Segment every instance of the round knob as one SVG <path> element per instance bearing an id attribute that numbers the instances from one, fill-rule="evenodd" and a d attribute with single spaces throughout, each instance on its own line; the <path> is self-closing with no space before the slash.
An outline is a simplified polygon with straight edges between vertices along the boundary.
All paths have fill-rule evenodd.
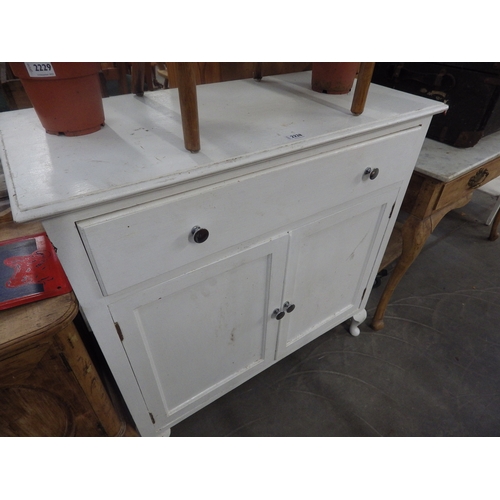
<path id="1" fill-rule="evenodd" d="M 284 305 L 284 309 L 285 309 L 287 313 L 291 313 L 295 308 L 295 304 L 291 304 L 288 302 L 287 301 Z"/>
<path id="2" fill-rule="evenodd" d="M 196 243 L 202 243 L 206 241 L 208 239 L 209 235 L 209 231 L 206 229 L 202 228 L 198 226 L 196 226 L 192 228 L 191 232 L 193 239 Z"/>
<path id="3" fill-rule="evenodd" d="M 364 175 L 368 175 L 371 180 L 373 180 L 377 177 L 379 173 L 379 169 L 377 168 L 372 169 L 371 167 L 367 167 L 364 172 Z"/>
<path id="4" fill-rule="evenodd" d="M 273 312 L 273 316 L 278 320 L 281 320 L 285 315 L 285 311 L 281 310 L 281 312 L 279 309 L 275 309 Z"/>

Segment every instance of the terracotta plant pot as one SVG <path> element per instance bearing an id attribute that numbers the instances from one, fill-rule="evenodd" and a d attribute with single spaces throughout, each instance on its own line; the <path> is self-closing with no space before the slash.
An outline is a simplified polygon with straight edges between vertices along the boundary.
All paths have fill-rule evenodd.
<path id="1" fill-rule="evenodd" d="M 99 63 L 9 63 L 13 72 L 20 80 L 43 126 L 49 134 L 63 134 L 67 136 L 76 136 L 88 134 L 98 131 L 104 123 L 104 114 L 100 81 L 99 76 L 100 67 Z"/>
<path id="2" fill-rule="evenodd" d="M 329 62 L 327 63 L 312 63 L 312 90 L 322 93 L 333 94 L 347 94 L 351 89 L 353 85 L 355 77 L 359 70 L 360 62 Z"/>

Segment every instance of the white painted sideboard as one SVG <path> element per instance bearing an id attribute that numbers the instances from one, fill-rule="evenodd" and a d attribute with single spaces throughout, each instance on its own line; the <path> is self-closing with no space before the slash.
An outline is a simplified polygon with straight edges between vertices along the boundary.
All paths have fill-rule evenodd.
<path id="1" fill-rule="evenodd" d="M 360 117 L 350 114 L 351 95 L 335 96 L 310 91 L 310 72 L 264 78 L 261 82 L 246 80 L 198 86 L 198 98 L 202 149 L 197 155 L 185 151 L 176 90 L 156 91 L 141 97 L 128 95 L 104 99 L 106 126 L 98 133 L 72 138 L 47 135 L 31 109 L 5 113 L 0 116 L 1 154 L 15 221 L 42 220 L 77 295 L 82 310 L 97 339 L 142 436 L 166 435 L 173 425 L 336 325 L 353 318 L 350 332 L 356 336 L 366 315 L 364 309 L 432 115 L 444 111 L 447 106 L 372 84 L 364 113 Z"/>

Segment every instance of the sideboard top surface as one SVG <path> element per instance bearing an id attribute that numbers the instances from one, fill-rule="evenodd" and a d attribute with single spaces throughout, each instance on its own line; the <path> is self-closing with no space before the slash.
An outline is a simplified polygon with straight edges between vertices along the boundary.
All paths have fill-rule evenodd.
<path id="1" fill-rule="evenodd" d="M 148 92 L 142 98 L 131 94 L 103 99 L 106 124 L 100 131 L 85 136 L 69 137 L 46 134 L 33 109 L 0 113 L 0 156 L 5 173 L 14 219 L 19 222 L 50 217 L 67 212 L 145 192 L 286 154 L 305 148 L 328 143 L 443 112 L 447 107 L 441 103 L 371 84 L 364 113 L 358 117 L 351 114 L 352 91 L 346 95 L 330 95 L 313 92 L 310 88 L 311 72 L 302 72 L 266 78 L 259 82 L 251 79 L 197 86 L 201 144 L 201 152 L 193 154 L 185 150 L 184 145 L 177 89 Z"/>
<path id="2" fill-rule="evenodd" d="M 439 180 L 443 182 L 449 182 L 500 156 L 500 132 L 496 132 L 483 138 L 473 147 L 469 148 L 457 148 L 426 137 L 417 163 L 415 167 L 416 171 L 428 176 Z"/>

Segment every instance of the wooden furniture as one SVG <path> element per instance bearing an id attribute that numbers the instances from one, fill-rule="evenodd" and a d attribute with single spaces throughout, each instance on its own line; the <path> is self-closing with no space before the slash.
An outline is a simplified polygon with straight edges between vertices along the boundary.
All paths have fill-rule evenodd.
<path id="1" fill-rule="evenodd" d="M 105 98 L 106 126 L 97 133 L 69 139 L 45 134 L 32 111 L 10 113 L 9 120 L 0 115 L 1 155 L 16 220 L 41 219 L 77 295 L 82 310 L 97 339 L 142 436 L 166 435 L 174 424 L 344 321 L 353 335 L 359 335 L 368 297 L 432 115 L 447 109 L 443 104 L 372 85 L 364 114 L 355 117 L 350 111 L 352 96 L 319 94 L 310 90 L 311 72 L 301 72 L 256 80 L 250 79 L 198 86 L 198 97 L 203 148 L 196 156 L 185 153 L 176 89 L 147 93 L 142 99 L 129 95 Z"/>
<path id="2" fill-rule="evenodd" d="M 373 62 L 361 62 L 353 97 L 351 108 L 351 112 L 355 115 L 361 114 L 364 110 L 375 65 Z"/>
<path id="3" fill-rule="evenodd" d="M 499 236 L 498 229 L 498 225 L 500 221 L 499 211 L 500 209 L 500 178 L 496 178 L 491 181 L 487 183 L 478 188 L 478 190 L 488 194 L 495 198 L 496 201 L 490 213 L 486 219 L 485 224 L 489 226 L 492 226 L 489 239 L 492 241 L 496 240 Z"/>
<path id="4" fill-rule="evenodd" d="M 206 63 L 194 63 L 179 62 L 177 63 L 167 63 L 171 77 L 171 88 L 178 87 L 180 106 L 184 137 L 185 147 L 189 152 L 196 153 L 201 149 L 200 141 L 196 86 L 200 79 L 204 81 L 205 72 L 201 70 L 200 64 L 205 68 Z M 376 63 L 361 62 L 350 111 L 355 115 L 360 115 L 364 109 L 373 72 Z M 220 66 L 212 66 L 219 63 L 209 63 L 209 69 L 206 79 L 210 81 L 222 81 Z M 262 63 L 256 63 L 258 69 L 253 71 L 255 78 L 260 81 L 263 75 Z M 143 90 L 139 84 L 134 92 L 139 95 L 143 95 Z M 295 65 L 304 63 L 291 63 Z"/>
<path id="5" fill-rule="evenodd" d="M 189 151 L 196 154 L 201 148 L 200 139 L 196 85 L 255 77 L 255 63 L 210 63 L 176 62 L 174 63 L 166 63 L 169 76 L 169 88 L 178 88 L 181 115 L 185 147 Z M 308 63 L 266 63 L 267 74 L 281 73 L 298 68 L 302 68 Z M 262 64 L 261 62 L 259 68 L 259 80 L 263 77 Z"/>
<path id="6" fill-rule="evenodd" d="M 397 264 L 390 276 L 379 302 L 371 324 L 373 329 L 379 330 L 384 327 L 384 314 L 393 293 L 409 267 L 419 254 L 430 235 L 444 216 L 451 210 L 465 206 L 470 200 L 475 190 L 500 175 L 500 132 L 484 137 L 474 148 L 460 149 L 426 138 L 402 205 L 402 210 L 409 214 L 401 229 L 402 244 L 400 254 L 384 260 L 384 265 L 388 265 L 393 258 L 398 258 Z M 500 214 L 497 213 L 490 232 L 490 240 L 495 240 L 498 236 L 498 225 L 500 221 Z"/>
<path id="7" fill-rule="evenodd" d="M 312 63 L 302 62 L 268 62 L 264 63 L 244 62 L 195 62 L 193 66 L 197 85 L 223 82 L 242 79 L 254 78 L 257 64 L 260 68 L 260 77 L 265 76 L 273 76 L 281 74 L 292 73 L 311 70 Z M 169 88 L 176 88 L 179 86 L 176 63 L 166 63 L 167 71 L 169 82 Z"/>
<path id="8" fill-rule="evenodd" d="M 146 87 L 150 91 L 159 89 L 163 87 L 156 81 L 155 74 L 155 63 L 147 62 L 132 62 L 131 66 L 132 92 L 137 95 L 142 96 L 144 93 L 146 83 Z"/>
<path id="9" fill-rule="evenodd" d="M 73 322 L 78 310 L 78 304 L 73 293 L 5 310 L 0 312 L 0 436 L 112 436 L 133 435 L 134 431 L 127 429 L 125 422 L 117 413 L 104 387 L 92 361 Z M 3 240 L 41 232 L 44 228 L 38 223 L 19 224 L 5 223 L 0 225 L 0 239 Z"/>
<path id="10" fill-rule="evenodd" d="M 179 86 L 178 91 L 185 148 L 189 151 L 194 153 L 200 151 L 200 138 L 196 84 L 196 80 L 194 63 L 179 62 L 175 64 Z"/>
<path id="11" fill-rule="evenodd" d="M 130 93 L 129 87 L 127 79 L 127 74 L 129 71 L 129 63 L 121 62 L 116 63 L 110 62 L 101 62 L 101 72 L 104 79 L 104 83 L 108 81 L 116 81 L 118 85 L 118 89 L 119 93 L 124 94 Z M 109 97 L 107 89 L 105 83 L 103 86 L 103 97 Z"/>
<path id="12" fill-rule="evenodd" d="M 155 69 L 156 63 L 146 62 L 119 62 L 117 63 L 101 63 L 101 72 L 105 81 L 117 81 L 119 93 L 124 94 L 132 92 L 137 95 L 142 96 L 146 87 L 149 91 L 162 88 L 162 85 L 157 82 L 155 78 Z M 108 97 L 109 96 L 104 84 L 103 96 Z M 130 90 L 127 77 L 130 74 Z"/>
<path id="13" fill-rule="evenodd" d="M 5 98 L 9 110 L 15 110 L 29 108 L 33 107 L 28 97 L 20 80 L 13 75 L 8 63 L 0 63 L 0 91 Z"/>

